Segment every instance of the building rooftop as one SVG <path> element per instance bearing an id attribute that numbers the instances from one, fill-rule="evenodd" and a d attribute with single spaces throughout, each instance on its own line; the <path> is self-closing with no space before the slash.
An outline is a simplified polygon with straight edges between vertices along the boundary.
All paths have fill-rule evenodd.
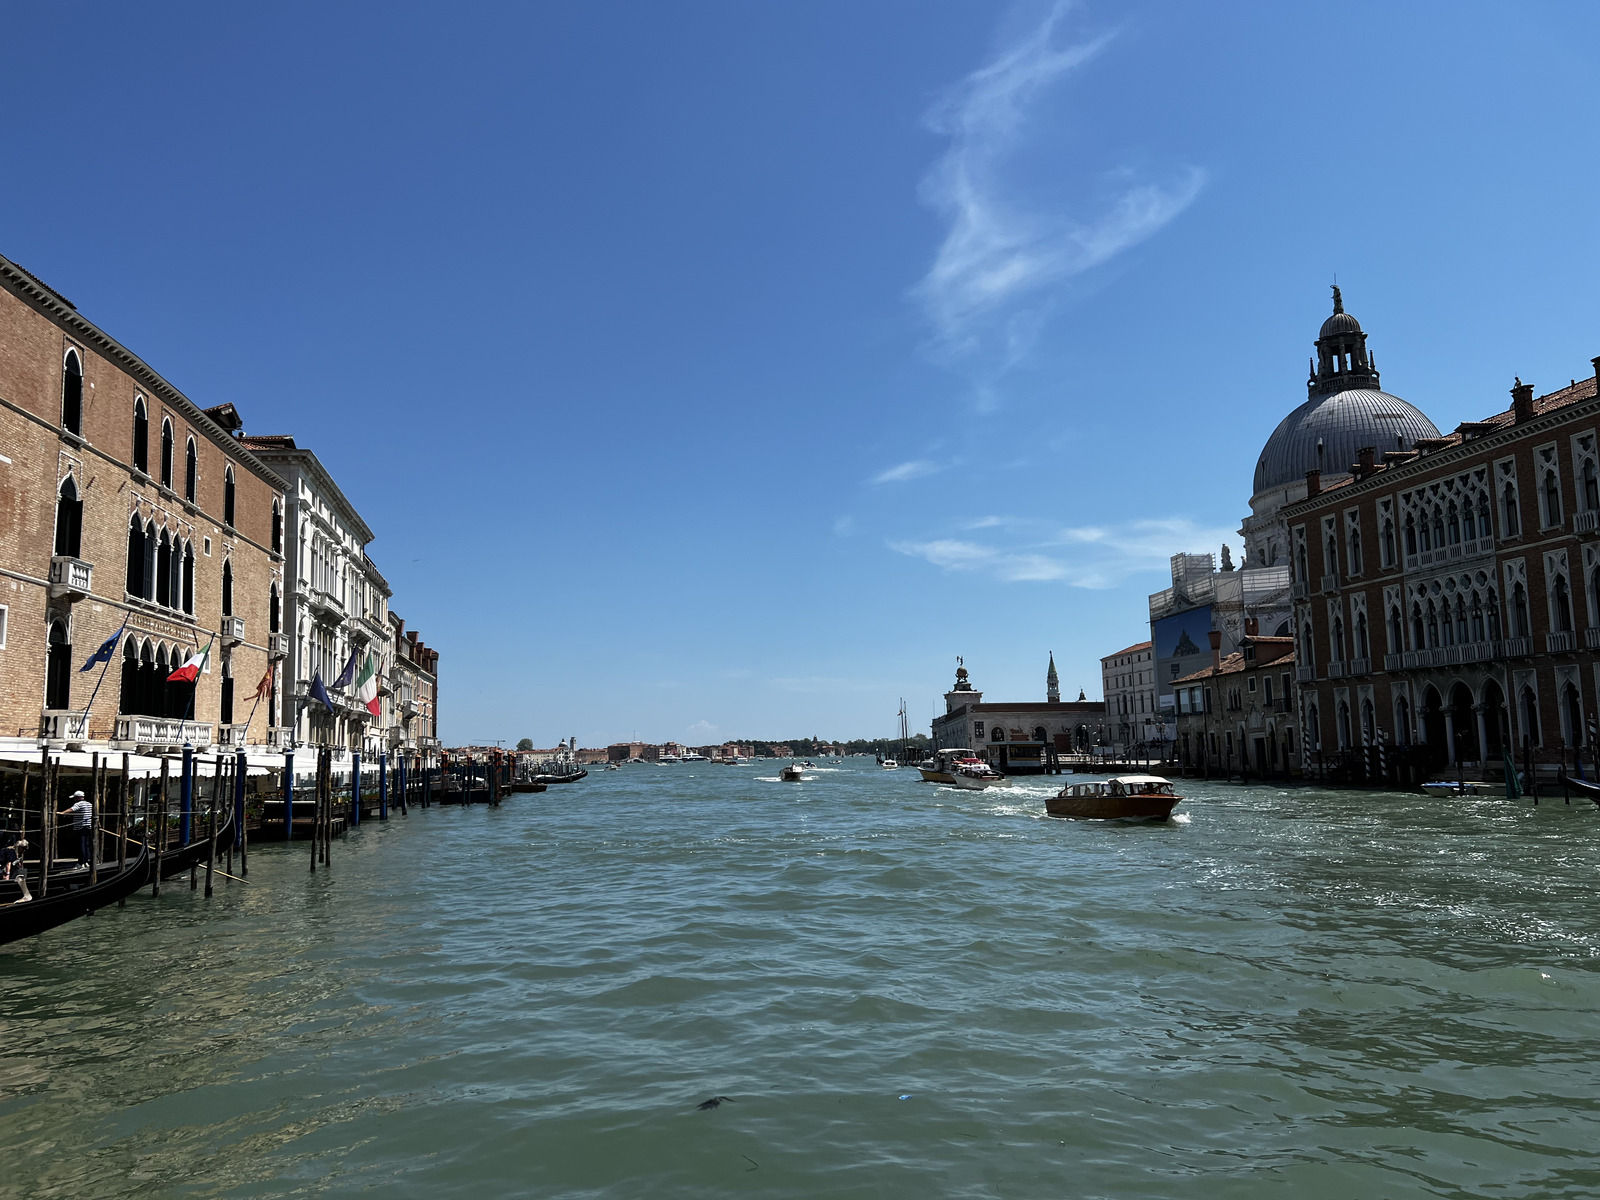
<path id="1" fill-rule="evenodd" d="M 1127 654 L 1141 651 L 1151 649 L 1152 645 L 1151 641 L 1147 640 L 1142 642 L 1131 645 L 1108 655 L 1102 657 L 1102 662 Z"/>

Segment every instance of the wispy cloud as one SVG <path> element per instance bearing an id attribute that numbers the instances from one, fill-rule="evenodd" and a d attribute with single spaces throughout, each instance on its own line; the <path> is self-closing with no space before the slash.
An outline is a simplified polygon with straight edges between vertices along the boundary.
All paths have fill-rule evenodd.
<path id="1" fill-rule="evenodd" d="M 702 719 L 687 727 L 686 732 L 691 735 L 700 736 L 707 736 L 717 731 L 719 726 Z"/>
<path id="2" fill-rule="evenodd" d="M 928 460 L 912 460 L 887 468 L 871 478 L 869 482 L 875 485 L 906 482 L 932 474 L 942 469 L 938 464 Z"/>
<path id="3" fill-rule="evenodd" d="M 945 238 L 916 293 L 935 332 L 939 348 L 950 358 L 985 350 L 992 370 L 1006 371 L 1031 349 L 1048 307 L 1045 294 L 1052 286 L 1103 263 L 1158 231 L 1193 201 L 1205 180 L 1198 168 L 1179 171 L 1166 183 L 1135 181 L 1107 171 L 1099 182 L 1111 185 L 1111 194 L 1095 202 L 1097 211 L 1074 214 L 1036 210 L 1011 190 L 1003 168 L 1025 143 L 1028 118 L 1048 89 L 1104 51 L 1113 34 L 1058 46 L 1061 25 L 1072 6 L 1070 0 L 1056 0 L 1041 23 L 954 87 L 927 117 L 932 128 L 950 138 L 948 150 L 922 180 L 921 199 L 948 221 Z M 994 407 L 993 391 L 979 383 L 979 407 Z"/>
<path id="4" fill-rule="evenodd" d="M 836 519 L 833 525 L 833 531 L 836 536 L 843 537 L 852 536 L 857 530 L 855 518 L 849 515 L 845 515 Z"/>
<path id="5" fill-rule="evenodd" d="M 1185 518 L 1145 519 L 1106 527 L 1052 527 L 1040 522 L 1009 521 L 1005 523 L 1017 537 L 1009 543 L 950 538 L 892 541 L 888 547 L 898 553 L 921 559 L 943 570 L 986 575 L 1004 582 L 1063 582 L 1071 586 L 1095 589 L 1111 587 L 1138 573 L 1165 570 L 1175 549 L 1215 548 L 1233 536 L 1228 530 L 1204 528 Z M 999 527 L 970 521 L 961 527 L 968 530 Z"/>

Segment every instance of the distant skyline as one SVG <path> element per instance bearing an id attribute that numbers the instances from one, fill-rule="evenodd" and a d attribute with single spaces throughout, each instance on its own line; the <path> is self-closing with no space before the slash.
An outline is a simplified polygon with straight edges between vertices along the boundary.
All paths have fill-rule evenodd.
<path id="1" fill-rule="evenodd" d="M 891 737 L 901 696 L 923 732 L 963 655 L 975 686 L 996 699 L 1042 699 L 1052 650 L 1065 696 L 1099 696 L 1099 657 L 1147 638 L 1145 595 L 1166 586 L 1170 554 L 1238 548 L 1256 455 L 1279 419 L 1303 399 L 1306 362 L 1336 275 L 1391 390 L 1446 428 L 1505 408 L 1514 375 L 1546 392 L 1588 373 L 1599 350 L 1593 54 L 1600 14 L 1584 5 L 964 4 L 626 5 L 571 6 L 20 9 L 8 16 L 12 75 L 3 138 L 14 185 L 0 199 L 0 251 L 36 273 L 200 404 L 236 403 L 250 433 L 290 433 L 316 452 L 377 534 L 371 554 L 395 589 L 394 610 L 439 652 L 444 740 L 714 741 L 727 737 Z"/>

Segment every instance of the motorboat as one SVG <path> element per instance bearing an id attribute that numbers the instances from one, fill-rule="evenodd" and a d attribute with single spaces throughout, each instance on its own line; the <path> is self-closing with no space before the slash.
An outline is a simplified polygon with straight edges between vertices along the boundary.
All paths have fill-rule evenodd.
<path id="1" fill-rule="evenodd" d="M 965 750 L 936 752 L 917 767 L 924 781 L 951 786 L 958 786 L 957 774 L 964 770 L 977 770 L 986 781 L 982 786 L 1010 786 L 1012 779 L 993 769 L 985 759 L 976 756 Z"/>
<path id="2" fill-rule="evenodd" d="M 879 764 L 881 769 L 888 770 L 893 770 L 898 769 L 900 764 L 894 758 L 884 758 Z"/>
<path id="3" fill-rule="evenodd" d="M 791 762 L 791 763 L 781 768 L 779 774 L 779 780 L 787 782 L 800 782 L 804 780 L 802 767 Z"/>
<path id="4" fill-rule="evenodd" d="M 807 769 L 814 769 L 814 764 L 808 760 L 801 764 L 802 768 Z"/>
<path id="5" fill-rule="evenodd" d="M 1057 795 L 1046 800 L 1047 815 L 1066 818 L 1100 820 L 1133 820 L 1166 821 L 1182 799 L 1168 779 L 1152 775 L 1121 775 L 1098 781 L 1068 783 Z"/>
<path id="6" fill-rule="evenodd" d="M 608 771 L 612 771 L 621 769 L 616 762 L 608 762 L 604 769 Z"/>
<path id="7" fill-rule="evenodd" d="M 997 771 L 985 761 L 978 759 L 958 760 L 951 774 L 951 784 L 959 789 L 978 790 L 993 786 L 1009 786 L 1011 782 L 1009 778 Z"/>

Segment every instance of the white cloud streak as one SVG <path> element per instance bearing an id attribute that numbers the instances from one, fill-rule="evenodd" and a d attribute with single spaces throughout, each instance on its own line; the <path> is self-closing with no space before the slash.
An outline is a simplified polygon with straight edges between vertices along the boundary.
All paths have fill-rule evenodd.
<path id="1" fill-rule="evenodd" d="M 999 357 L 1001 370 L 1014 365 L 1030 348 L 1044 316 L 1040 308 L 1020 310 L 1018 302 L 1108 260 L 1158 231 L 1193 201 L 1204 182 L 1204 173 L 1192 168 L 1165 185 L 1142 183 L 1127 186 L 1098 213 L 1087 217 L 1033 212 L 1008 196 L 1003 166 L 1022 144 L 1028 117 L 1046 90 L 1098 55 L 1112 40 L 1109 34 L 1061 48 L 1054 43 L 1071 0 L 1057 0 L 1039 26 L 958 84 L 928 116 L 930 126 L 951 139 L 947 151 L 922 180 L 921 199 L 949 222 L 933 264 L 914 291 L 935 331 L 938 347 L 951 358 L 968 355 L 987 345 Z"/>
<path id="2" fill-rule="evenodd" d="M 924 541 L 903 540 L 888 543 L 890 549 L 951 572 L 985 575 L 1003 582 L 1063 582 L 1071 586 L 1093 589 L 1111 588 L 1137 573 L 1165 571 L 1176 549 L 1214 548 L 1236 536 L 1227 530 L 1204 528 L 1185 518 L 1140 520 L 1120 525 L 1100 527 L 1048 527 L 1036 523 L 1006 522 L 1016 526 L 1032 524 L 1034 536 L 1006 545 L 966 539 L 941 538 Z M 967 530 L 999 527 L 987 519 L 965 524 Z"/>
<path id="3" fill-rule="evenodd" d="M 887 468 L 871 478 L 870 483 L 876 485 L 906 482 L 936 473 L 941 467 L 929 460 L 912 460 Z"/>

